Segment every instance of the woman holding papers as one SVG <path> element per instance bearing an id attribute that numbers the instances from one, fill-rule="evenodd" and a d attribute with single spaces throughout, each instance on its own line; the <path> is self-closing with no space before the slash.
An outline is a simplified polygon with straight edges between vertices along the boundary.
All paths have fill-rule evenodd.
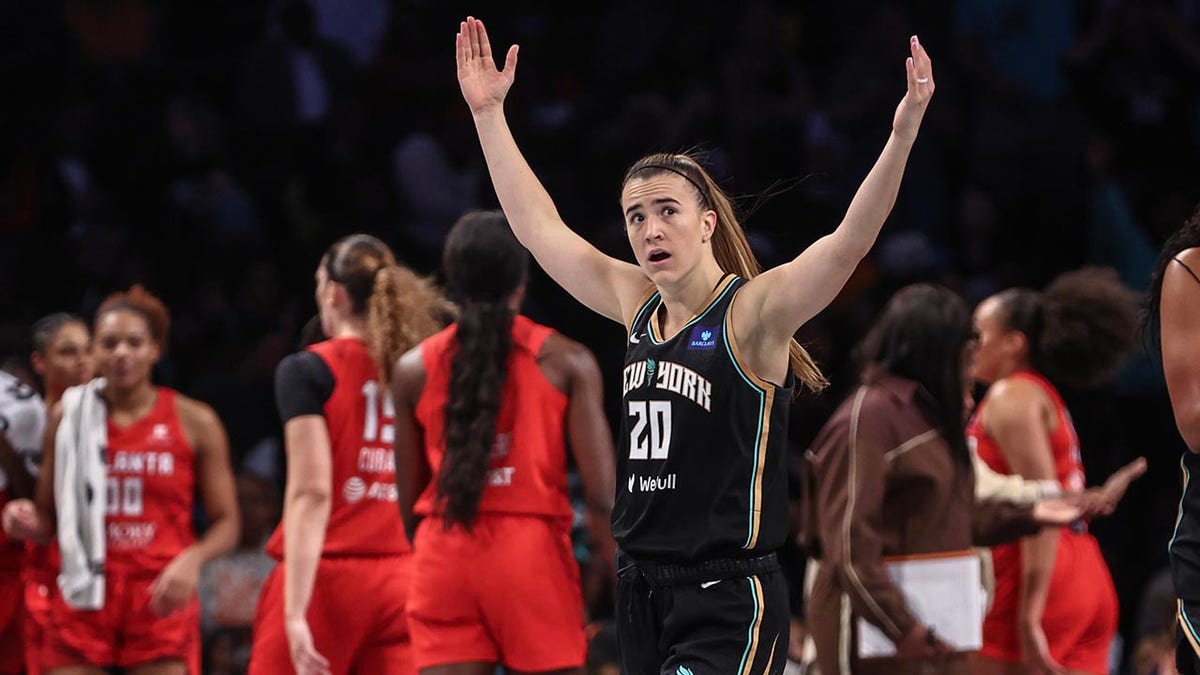
<path id="1" fill-rule="evenodd" d="M 971 364 L 971 377 L 990 386 L 966 430 L 980 458 L 996 471 L 1035 480 L 1056 480 L 1066 494 L 1081 492 L 1086 485 L 1076 432 L 1056 386 L 1088 387 L 1111 376 L 1136 339 L 1136 296 L 1109 271 L 1091 268 L 1062 275 L 1043 292 L 1024 289 L 1006 290 L 980 303 L 974 314 L 974 329 L 979 343 Z M 1107 673 L 1110 646 L 1117 624 L 1117 600 L 1111 577 L 1097 543 L 1081 522 L 1077 528 L 1045 532 L 1024 542 L 992 548 L 996 577 L 996 598 L 985 625 L 979 673 Z"/>
<path id="2" fill-rule="evenodd" d="M 231 548 L 237 542 L 239 523 L 226 434 L 212 408 L 151 382 L 151 370 L 166 348 L 169 316 L 162 302 L 137 285 L 128 292 L 115 294 L 102 303 L 96 314 L 93 353 L 101 379 L 68 390 L 50 415 L 35 505 L 26 501 L 5 511 L 5 529 L 20 538 L 47 541 L 57 532 L 62 559 L 59 594 L 54 595 L 50 618 L 55 629 L 48 634 L 41 667 L 51 675 L 91 675 L 115 666 L 135 675 L 176 675 L 199 672 L 199 607 L 195 592 L 201 565 Z M 200 495 L 209 526 L 202 537 L 195 537 L 192 521 L 195 493 Z"/>
<path id="3" fill-rule="evenodd" d="M 978 565 L 971 546 L 1009 540 L 1037 532 L 1042 525 L 1065 525 L 1080 516 L 1079 508 L 1056 499 L 1025 505 L 1002 501 L 976 501 L 971 456 L 962 430 L 964 368 L 972 346 L 969 311 L 959 296 L 941 287 L 923 284 L 905 288 L 894 296 L 859 348 L 863 383 L 834 414 L 817 438 L 810 454 L 810 484 L 806 529 L 811 553 L 821 561 L 808 604 L 809 627 L 817 648 L 817 659 L 822 675 L 857 673 L 969 673 L 968 649 L 979 647 L 978 629 L 971 639 L 972 607 L 976 627 L 982 622 Z M 947 608 L 945 587 L 924 600 L 943 600 L 940 618 L 919 615 L 889 573 L 887 564 L 901 556 L 919 571 L 924 559 L 938 565 L 942 582 L 960 585 Z M 882 633 L 891 656 L 863 658 L 867 650 L 861 619 Z"/>

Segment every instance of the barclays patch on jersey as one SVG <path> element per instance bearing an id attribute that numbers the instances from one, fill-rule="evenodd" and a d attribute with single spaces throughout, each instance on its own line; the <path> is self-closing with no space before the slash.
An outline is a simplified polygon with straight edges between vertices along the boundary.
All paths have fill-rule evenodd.
<path id="1" fill-rule="evenodd" d="M 689 350 L 710 350 L 715 349 L 719 332 L 719 327 L 710 327 L 698 326 L 693 329 L 690 337 L 688 347 Z"/>

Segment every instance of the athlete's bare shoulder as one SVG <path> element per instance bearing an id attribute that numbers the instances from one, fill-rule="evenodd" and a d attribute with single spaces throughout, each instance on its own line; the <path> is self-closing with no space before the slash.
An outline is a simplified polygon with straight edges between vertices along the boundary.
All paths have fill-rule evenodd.
<path id="1" fill-rule="evenodd" d="M 547 337 L 538 355 L 538 363 L 546 377 L 561 391 L 569 392 L 573 381 L 599 374 L 599 367 L 593 354 L 585 345 L 556 332 Z"/>
<path id="2" fill-rule="evenodd" d="M 1174 256 L 1174 261 L 1183 266 L 1183 272 L 1200 282 L 1200 247 L 1194 247 L 1185 249 Z M 1168 274 L 1172 271 L 1168 268 Z"/>
<path id="3" fill-rule="evenodd" d="M 415 401 L 420 395 L 425 383 L 426 376 L 422 344 L 418 345 L 401 356 L 396 362 L 392 370 L 392 380 L 393 396 L 402 400 Z"/>
<path id="4" fill-rule="evenodd" d="M 207 404 L 182 394 L 177 394 L 175 400 L 176 413 L 186 435 L 193 446 L 198 444 L 204 446 L 211 444 L 215 438 L 224 436 L 224 427 L 215 410 Z"/>

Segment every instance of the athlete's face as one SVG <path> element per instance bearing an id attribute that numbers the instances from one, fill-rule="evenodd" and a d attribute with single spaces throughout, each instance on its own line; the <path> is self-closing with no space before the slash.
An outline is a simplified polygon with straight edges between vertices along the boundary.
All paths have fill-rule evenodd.
<path id="1" fill-rule="evenodd" d="M 93 377 L 93 366 L 91 354 L 90 334 L 86 325 L 79 322 L 70 322 L 61 326 L 53 336 L 43 352 L 35 352 L 32 361 L 35 371 L 42 377 L 47 391 L 60 392 L 69 387 L 84 383 Z"/>
<path id="2" fill-rule="evenodd" d="M 1015 370 L 1019 355 L 1024 343 L 1024 335 L 1007 327 L 1004 320 L 1003 304 L 998 297 L 993 296 L 980 303 L 974 312 L 973 323 L 975 346 L 971 363 L 970 374 L 973 379 L 984 384 L 989 384 L 1010 374 Z"/>
<path id="3" fill-rule="evenodd" d="M 710 241 L 716 225 L 716 213 L 702 207 L 693 187 L 682 177 L 672 173 L 663 173 L 629 180 L 622 191 L 621 203 L 628 238 L 638 264 L 656 284 L 678 279 L 696 266 L 705 255 L 712 256 Z"/>
<path id="4" fill-rule="evenodd" d="M 148 322 L 142 315 L 134 311 L 117 309 L 103 314 L 96 324 L 94 352 L 97 372 L 107 379 L 111 385 L 124 389 L 129 389 L 149 381 L 151 369 L 161 356 L 161 349 L 152 336 Z"/>

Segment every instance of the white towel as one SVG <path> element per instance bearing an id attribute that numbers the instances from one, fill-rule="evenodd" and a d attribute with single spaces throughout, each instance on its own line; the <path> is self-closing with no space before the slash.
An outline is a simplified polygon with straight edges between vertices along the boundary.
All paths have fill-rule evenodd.
<path id="1" fill-rule="evenodd" d="M 65 602 L 77 610 L 96 610 L 103 607 L 105 594 L 106 516 L 106 406 L 101 394 L 106 384 L 104 378 L 97 378 L 88 383 L 67 389 L 62 398 L 63 416 L 56 433 L 54 489 L 57 517 L 57 532 L 61 555 L 61 572 L 57 580 Z"/>

